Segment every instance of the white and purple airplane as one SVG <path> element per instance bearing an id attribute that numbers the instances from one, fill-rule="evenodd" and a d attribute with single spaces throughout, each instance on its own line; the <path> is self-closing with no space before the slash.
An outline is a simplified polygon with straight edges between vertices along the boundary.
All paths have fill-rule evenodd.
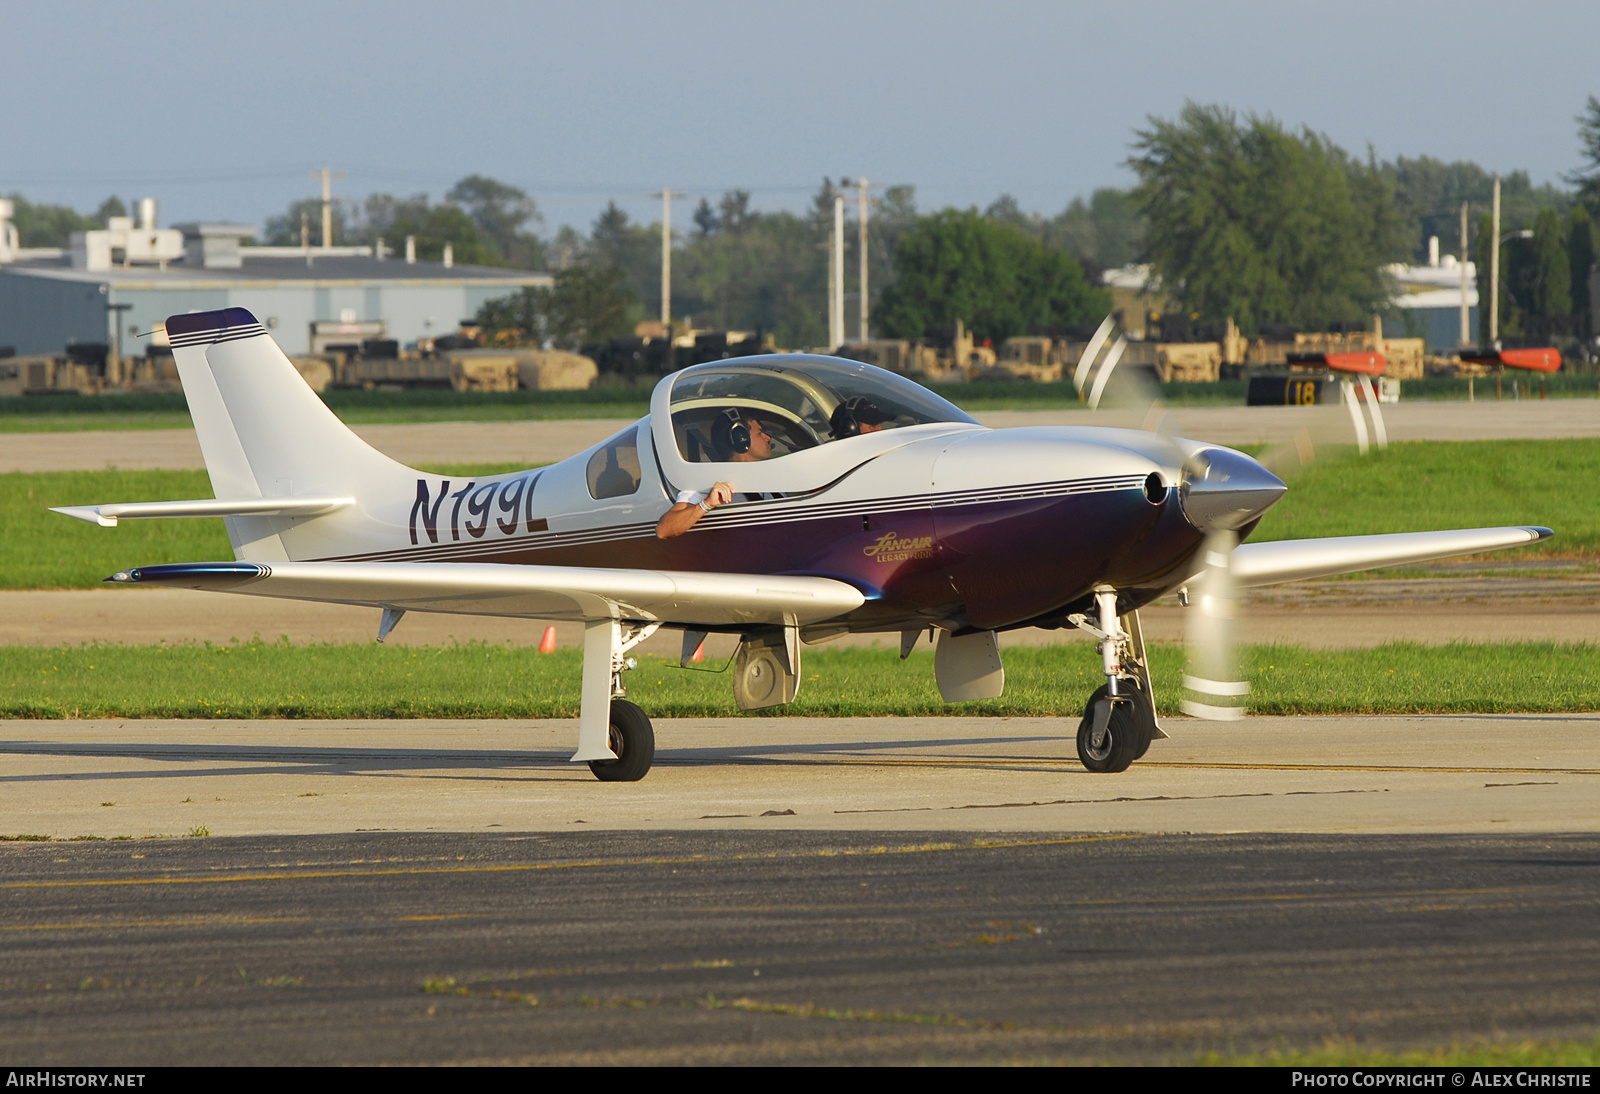
<path id="1" fill-rule="evenodd" d="M 989 428 L 911 380 L 852 360 L 794 354 L 743 357 L 694 366 L 666 376 L 654 388 L 649 415 L 599 444 L 551 466 L 516 473 L 452 480 L 406 467 L 365 444 L 324 405 L 249 311 L 233 309 L 173 316 L 166 327 L 216 499 L 67 507 L 56 511 L 107 527 L 127 518 L 223 517 L 236 560 L 147 566 L 120 571 L 107 581 L 361 605 L 381 610 L 380 641 L 408 610 L 582 621 L 586 632 L 576 753 L 602 781 L 637 781 L 652 765 L 655 733 L 645 712 L 622 697 L 628 650 L 663 626 L 683 630 L 685 659 L 712 632 L 740 635 L 733 689 L 741 709 L 770 707 L 796 698 L 803 646 L 847 633 L 898 633 L 906 655 L 924 633 L 934 636 L 937 685 L 946 702 L 999 697 L 1005 682 L 996 633 L 1021 627 L 1078 628 L 1098 638 L 1106 681 L 1088 700 L 1076 740 L 1080 759 L 1092 771 L 1123 771 L 1164 733 L 1158 726 L 1137 611 L 1161 595 L 1196 588 L 1199 611 L 1230 617 L 1232 590 L 1517 546 L 1550 537 L 1548 528 L 1513 527 L 1240 544 L 1287 487 L 1252 457 L 1227 448 L 1140 430 L 1087 427 Z M 1204 647 L 1183 684 L 1199 699 L 1184 708 L 1204 716 L 1237 716 L 1244 687 L 1221 669 L 1203 672 Z M 736 491 L 726 504 L 707 505 L 686 534 L 658 537 L 657 522 L 679 501 L 702 502 L 720 482 Z M 751 459 L 751 431 L 762 434 L 760 460 Z"/>

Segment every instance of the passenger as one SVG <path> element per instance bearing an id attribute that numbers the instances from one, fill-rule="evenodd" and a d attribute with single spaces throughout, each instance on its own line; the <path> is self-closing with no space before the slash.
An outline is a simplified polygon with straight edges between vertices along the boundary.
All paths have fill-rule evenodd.
<path id="1" fill-rule="evenodd" d="M 711 432 L 713 451 L 721 462 L 751 463 L 768 459 L 772 454 L 772 439 L 757 417 L 730 407 L 713 421 Z M 735 500 L 759 500 L 767 495 L 735 495 L 732 485 L 726 482 L 716 482 L 709 492 L 686 490 L 680 492 L 673 506 L 659 521 L 656 531 L 658 538 L 665 539 L 682 535 L 694 527 L 703 516 L 719 506 Z"/>
<path id="2" fill-rule="evenodd" d="M 830 417 L 830 429 L 835 439 L 881 431 L 886 423 L 893 420 L 893 416 L 884 412 L 867 397 L 859 396 L 840 403 Z"/>

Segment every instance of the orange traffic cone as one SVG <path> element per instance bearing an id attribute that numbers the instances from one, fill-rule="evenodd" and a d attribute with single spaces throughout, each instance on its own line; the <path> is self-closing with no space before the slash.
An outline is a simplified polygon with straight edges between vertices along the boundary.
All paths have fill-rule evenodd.
<path id="1" fill-rule="evenodd" d="M 556 648 L 556 628 L 552 625 L 548 625 L 545 630 L 539 644 L 538 649 L 541 654 L 549 654 L 554 652 Z"/>
<path id="2" fill-rule="evenodd" d="M 692 663 L 700 663 L 704 661 L 705 649 L 704 651 L 705 641 L 703 638 L 701 642 L 697 647 L 690 659 Z"/>

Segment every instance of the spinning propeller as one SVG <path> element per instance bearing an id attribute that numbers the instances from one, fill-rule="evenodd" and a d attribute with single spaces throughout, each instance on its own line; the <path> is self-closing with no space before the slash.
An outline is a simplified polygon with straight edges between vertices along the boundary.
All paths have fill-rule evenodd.
<path id="1" fill-rule="evenodd" d="M 1233 561 L 1241 530 L 1286 493 L 1285 479 L 1323 453 L 1351 444 L 1350 416 L 1361 452 L 1367 450 L 1368 436 L 1353 382 L 1341 383 L 1341 409 L 1331 406 L 1305 408 L 1304 424 L 1288 439 L 1268 446 L 1257 460 L 1226 448 L 1182 446 L 1165 430 L 1170 424 L 1160 392 L 1147 368 L 1117 368 L 1126 353 L 1126 336 L 1112 339 L 1115 323 L 1108 316 L 1086 347 L 1073 374 L 1074 386 L 1091 410 L 1122 410 L 1125 416 L 1142 416 L 1142 428 L 1166 438 L 1174 463 L 1182 469 L 1178 494 L 1184 517 L 1206 537 L 1195 559 L 1196 572 L 1179 594 L 1188 609 L 1185 641 L 1187 653 L 1181 708 L 1190 715 L 1217 720 L 1242 718 L 1249 687 L 1243 678 L 1237 651 L 1236 621 L 1239 614 L 1239 592 Z M 1373 388 L 1363 375 L 1364 401 L 1381 445 L 1385 435 Z"/>

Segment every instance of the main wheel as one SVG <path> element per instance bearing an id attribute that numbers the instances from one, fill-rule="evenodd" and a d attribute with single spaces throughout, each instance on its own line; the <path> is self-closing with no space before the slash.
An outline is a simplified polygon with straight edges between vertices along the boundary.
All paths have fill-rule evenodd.
<path id="1" fill-rule="evenodd" d="M 609 746 L 617 756 L 617 760 L 591 761 L 589 765 L 594 775 L 602 781 L 637 781 L 643 778 L 652 766 L 655 749 L 653 726 L 641 708 L 627 700 L 613 699 L 609 711 Z"/>
<path id="2" fill-rule="evenodd" d="M 1077 749 L 1080 760 L 1089 772 L 1112 773 L 1124 771 L 1147 751 L 1155 729 L 1153 710 L 1136 679 L 1119 679 L 1119 695 L 1129 701 L 1114 704 L 1101 746 L 1097 749 L 1092 746 L 1093 715 L 1096 704 L 1110 694 L 1108 685 L 1103 685 L 1093 693 L 1087 704 L 1077 732 Z"/>

